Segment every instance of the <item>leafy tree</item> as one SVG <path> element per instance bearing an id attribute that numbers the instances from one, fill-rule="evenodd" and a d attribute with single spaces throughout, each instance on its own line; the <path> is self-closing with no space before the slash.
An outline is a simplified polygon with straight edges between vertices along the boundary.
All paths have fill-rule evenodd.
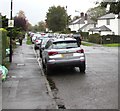
<path id="1" fill-rule="evenodd" d="M 110 8 L 108 12 L 109 13 L 119 14 L 120 12 L 120 1 L 116 2 L 102 2 L 100 3 L 101 7 L 105 7 L 106 8 L 109 3 L 110 7 Z"/>
<path id="2" fill-rule="evenodd" d="M 17 16 L 14 17 L 14 21 L 15 27 L 22 29 L 20 30 L 22 31 L 26 31 L 28 27 L 28 20 L 27 22 L 26 17 L 23 11 L 20 10 Z"/>
<path id="3" fill-rule="evenodd" d="M 33 30 L 33 26 L 28 22 L 27 28 L 28 26 L 28 31 L 32 31 Z"/>
<path id="4" fill-rule="evenodd" d="M 2 16 L 2 14 L 0 18 L 2 22 L 2 28 L 5 28 L 5 30 L 8 26 L 8 18 L 5 17 L 7 16 Z"/>
<path id="5" fill-rule="evenodd" d="M 105 7 L 97 6 L 98 7 L 90 8 L 87 12 L 88 16 L 90 16 L 92 20 L 97 21 L 97 18 L 106 14 L 106 8 Z"/>
<path id="6" fill-rule="evenodd" d="M 47 18 L 46 21 L 48 28 L 54 32 L 59 31 L 64 31 L 66 28 L 68 17 L 68 16 L 64 7 L 58 6 L 57 7 L 53 6 L 51 7 L 50 7 L 47 13 L 46 18 Z"/>
<path id="7" fill-rule="evenodd" d="M 46 25 L 45 22 L 41 21 L 38 23 L 38 29 L 39 31 L 43 31 L 43 33 L 46 29 Z"/>

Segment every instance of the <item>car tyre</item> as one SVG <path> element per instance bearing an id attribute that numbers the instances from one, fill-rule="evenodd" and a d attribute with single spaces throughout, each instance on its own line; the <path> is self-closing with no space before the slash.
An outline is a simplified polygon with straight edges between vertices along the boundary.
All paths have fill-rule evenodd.
<path id="1" fill-rule="evenodd" d="M 35 45 L 34 49 L 37 50 L 37 47 Z"/>
<path id="2" fill-rule="evenodd" d="M 85 63 L 83 63 L 79 68 L 80 72 L 85 73 L 86 67 Z"/>
<path id="3" fill-rule="evenodd" d="M 42 59 L 42 65 L 43 69 L 45 69 L 45 65 Z"/>

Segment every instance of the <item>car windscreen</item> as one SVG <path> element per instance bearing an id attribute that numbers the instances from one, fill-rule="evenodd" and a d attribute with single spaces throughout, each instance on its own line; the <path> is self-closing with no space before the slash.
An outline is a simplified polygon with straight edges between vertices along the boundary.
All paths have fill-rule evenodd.
<path id="1" fill-rule="evenodd" d="M 54 42 L 52 46 L 53 49 L 64 49 L 73 48 L 77 48 L 78 46 L 77 41 L 60 41 L 58 42 Z"/>
<path id="2" fill-rule="evenodd" d="M 45 47 L 45 46 L 47 42 L 50 38 L 43 38 L 45 39 L 40 39 L 42 40 L 41 47 Z"/>

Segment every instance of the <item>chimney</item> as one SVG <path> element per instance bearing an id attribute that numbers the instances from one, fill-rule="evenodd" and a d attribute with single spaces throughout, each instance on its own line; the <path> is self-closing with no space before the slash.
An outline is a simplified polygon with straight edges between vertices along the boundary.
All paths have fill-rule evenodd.
<path id="1" fill-rule="evenodd" d="M 80 13 L 82 18 L 83 16 L 84 18 L 84 13 L 83 12 Z"/>
<path id="2" fill-rule="evenodd" d="M 118 14 L 115 14 L 115 19 L 119 18 L 118 17 Z"/>
<path id="3" fill-rule="evenodd" d="M 86 12 L 85 14 L 85 20 L 89 19 L 88 18 L 88 16 Z"/>

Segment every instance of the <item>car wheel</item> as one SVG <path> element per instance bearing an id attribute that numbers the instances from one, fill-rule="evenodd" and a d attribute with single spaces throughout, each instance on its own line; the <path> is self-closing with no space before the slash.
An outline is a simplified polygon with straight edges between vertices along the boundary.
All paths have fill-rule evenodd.
<path id="1" fill-rule="evenodd" d="M 45 69 L 45 65 L 42 59 L 42 65 L 43 69 Z"/>
<path id="2" fill-rule="evenodd" d="M 35 45 L 34 49 L 37 50 L 37 47 Z"/>
<path id="3" fill-rule="evenodd" d="M 79 68 L 80 72 L 85 73 L 86 67 L 85 63 L 83 63 Z"/>
<path id="4" fill-rule="evenodd" d="M 40 51 L 40 56 L 42 59 L 42 55 Z"/>

